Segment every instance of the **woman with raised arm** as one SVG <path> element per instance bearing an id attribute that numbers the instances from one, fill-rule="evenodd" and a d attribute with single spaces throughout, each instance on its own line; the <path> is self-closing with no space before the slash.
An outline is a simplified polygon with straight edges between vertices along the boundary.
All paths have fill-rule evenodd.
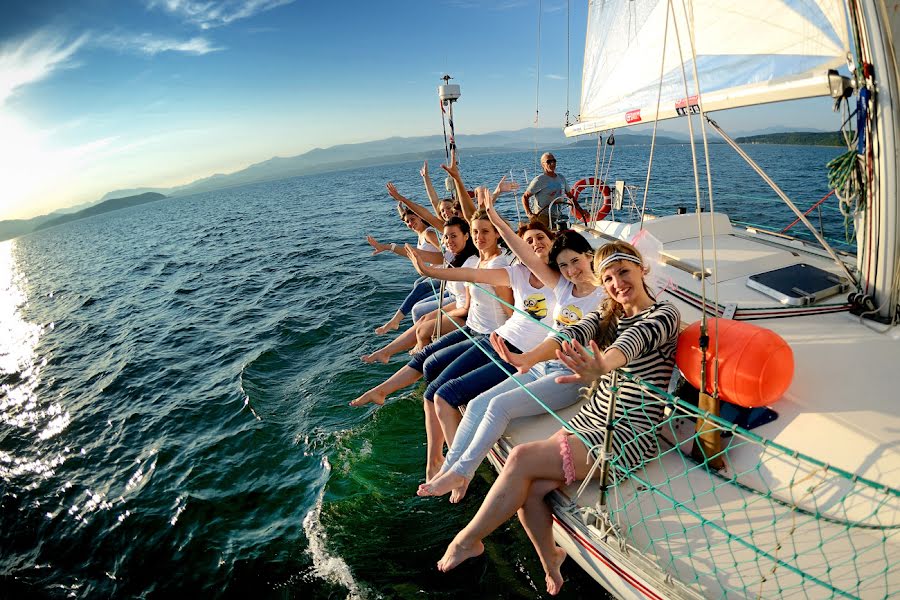
<path id="1" fill-rule="evenodd" d="M 588 448 L 602 448 L 612 389 L 612 371 L 620 369 L 632 376 L 618 381 L 615 412 L 618 424 L 612 435 L 613 459 L 616 473 L 626 474 L 659 452 L 651 429 L 662 419 L 664 406 L 656 402 L 645 402 L 641 387 L 632 377 L 664 389 L 672 373 L 680 319 L 679 311 L 668 301 L 656 302 L 644 280 L 646 269 L 637 250 L 627 242 L 615 241 L 600 249 L 595 260 L 596 270 L 608 295 L 601 309 L 588 314 L 580 323 L 563 329 L 554 339 L 557 357 L 572 370 L 573 374 L 561 377 L 560 381 L 592 386 L 589 400 L 567 426 L 545 440 L 518 445 L 514 448 L 476 515 L 455 538 L 438 564 L 439 570 L 446 572 L 465 560 L 483 553 L 483 539 L 516 513 L 536 549 L 545 571 L 547 589 L 550 594 L 558 593 L 563 583 L 560 567 L 567 554 L 553 542 L 552 514 L 544 499 L 549 492 L 586 477 L 595 458 Z M 604 350 L 600 349 L 610 330 L 615 330 L 615 340 Z"/>
<path id="2" fill-rule="evenodd" d="M 511 352 L 517 353 L 530 350 L 543 341 L 551 327 L 555 298 L 544 283 L 536 277 L 521 263 L 499 269 L 447 269 L 426 266 L 411 252 L 411 259 L 419 273 L 432 278 L 510 287 L 513 294 L 515 310 L 510 318 L 492 334 L 504 340 Z M 424 395 L 426 401 L 432 401 L 448 446 L 452 444 L 456 429 L 462 416 L 458 409 L 480 393 L 503 381 L 516 368 L 501 359 L 494 349 L 486 345 L 475 345 L 448 366 L 437 376 L 432 379 Z M 535 222 L 522 226 L 517 233 L 541 261 L 546 263 L 554 236 L 545 225 Z M 430 364 L 425 362 L 425 373 L 428 378 Z M 487 194 L 486 190 L 479 189 L 478 194 Z"/>
<path id="3" fill-rule="evenodd" d="M 420 278 L 415 281 L 411 290 L 391 319 L 383 325 L 375 328 L 375 333 L 380 335 L 390 331 L 398 329 L 405 315 L 410 313 L 415 304 L 434 295 L 433 286 L 426 278 Z M 427 252 L 440 253 L 438 238 L 434 229 L 430 227 L 416 214 L 399 203 L 398 210 L 402 219 L 410 229 L 417 233 L 418 239 L 416 248 Z M 389 250 L 396 252 L 396 244 L 380 244 L 371 236 L 367 236 L 367 240 L 373 248 L 373 255 Z"/>
<path id="4" fill-rule="evenodd" d="M 553 359 L 556 346 L 550 335 L 547 339 L 529 351 L 519 354 L 510 353 L 503 339 L 493 335 L 490 341 L 500 356 L 520 372 L 515 378 L 508 378 L 480 394 L 470 401 L 437 477 L 421 485 L 417 493 L 422 496 L 451 494 L 450 500 L 455 503 L 461 500 L 477 468 L 513 418 L 541 414 L 545 409 L 533 399 L 540 398 L 551 410 L 559 410 L 577 402 L 580 386 L 573 383 L 561 384 L 556 381 L 559 376 L 571 374 L 563 363 Z M 558 330 L 578 322 L 583 316 L 599 306 L 605 295 L 603 288 L 598 285 L 592 266 L 594 251 L 585 238 L 576 232 L 565 231 L 558 234 L 550 251 L 548 265 L 537 261 L 496 212 L 491 201 L 487 212 L 513 251 L 528 268 L 552 288 L 557 301 L 553 314 L 554 329 Z"/>
<path id="5" fill-rule="evenodd" d="M 465 287 L 459 282 L 450 282 L 445 287 L 445 297 L 441 305 L 437 299 L 426 299 L 415 304 L 412 309 L 414 325 L 382 348 L 361 357 L 362 361 L 368 363 L 378 362 L 387 363 L 394 354 L 416 347 L 420 350 L 431 342 L 431 336 L 435 329 L 435 319 L 441 319 L 440 331 L 446 333 L 457 330 L 456 324 L 464 324 L 467 312 Z M 452 217 L 445 223 L 443 240 L 446 250 L 444 254 L 415 249 L 413 251 L 421 261 L 439 264 L 441 258 L 448 267 L 461 267 L 468 258 L 479 254 L 471 239 L 469 223 L 458 217 Z"/>
<path id="6" fill-rule="evenodd" d="M 459 205 L 451 198 L 447 198 L 441 199 L 438 195 L 430 178 L 427 161 L 424 161 L 420 173 L 430 201 L 436 215 L 446 220 L 452 216 L 460 216 Z"/>
<path id="7" fill-rule="evenodd" d="M 501 325 L 508 317 L 508 312 L 495 296 L 508 303 L 512 301 L 512 291 L 508 288 L 500 288 L 481 290 L 466 286 L 466 304 L 467 314 L 465 326 L 447 334 L 427 346 L 417 353 L 408 364 L 384 382 L 366 392 L 351 402 L 351 406 L 362 406 L 370 403 L 383 404 L 387 395 L 414 383 L 423 375 L 425 361 L 429 360 L 429 373 L 439 373 L 478 340 L 484 340 L 482 344 L 487 344 L 487 335 Z M 474 243 L 479 252 L 478 257 L 470 257 L 463 266 L 477 268 L 497 268 L 508 264 L 508 259 L 499 246 L 500 237 L 495 227 L 483 212 L 476 212 L 471 220 L 470 226 Z M 428 460 L 426 478 L 431 478 L 443 461 L 443 436 L 431 402 L 424 402 Z"/>
<path id="8" fill-rule="evenodd" d="M 462 214 L 465 218 L 470 218 L 475 211 L 475 206 L 464 183 L 460 172 L 455 149 L 452 149 L 450 155 L 449 165 L 442 164 L 441 168 L 447 172 L 454 182 L 457 200 L 459 203 Z"/>

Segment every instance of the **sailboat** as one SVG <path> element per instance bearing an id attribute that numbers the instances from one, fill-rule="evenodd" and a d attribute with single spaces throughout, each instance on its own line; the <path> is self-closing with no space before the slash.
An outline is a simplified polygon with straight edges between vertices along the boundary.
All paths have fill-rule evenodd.
<path id="1" fill-rule="evenodd" d="M 685 323 L 698 322 L 703 329 L 679 356 L 678 367 L 694 385 L 663 390 L 644 384 L 645 401 L 663 403 L 666 416 L 654 432 L 660 454 L 627 473 L 609 453 L 597 452 L 596 476 L 551 493 L 555 537 L 571 558 L 617 598 L 807 597 L 885 598 L 900 593 L 900 341 L 900 249 L 898 65 L 894 43 L 900 42 L 900 11 L 896 2 L 859 0 L 593 0 L 589 5 L 579 119 L 564 130 L 571 137 L 672 118 L 689 119 L 692 139 L 718 134 L 742 152 L 712 118 L 713 111 L 827 95 L 855 112 L 852 155 L 840 200 L 856 230 L 856 255 L 834 251 L 810 225 L 815 242 L 733 223 L 727 214 L 716 211 L 710 183 L 698 179 L 696 212 L 652 217 L 641 206 L 637 220 L 617 219 L 625 210 L 579 226 L 598 245 L 612 239 L 650 238 L 657 249 L 653 269 L 667 284 L 660 296 L 678 305 Z M 559 414 L 514 420 L 489 457 L 498 470 L 515 444 L 548 437 L 579 409 L 575 405 Z M 704 160 L 704 144 L 696 142 L 694 171 L 715 177 L 715 165 L 697 168 Z M 781 346 L 749 349 L 760 332 Z M 726 336 L 726 326 L 750 327 L 752 335 Z M 790 199 L 769 179 L 770 185 L 790 204 Z M 754 351 L 758 359 L 741 364 Z"/>

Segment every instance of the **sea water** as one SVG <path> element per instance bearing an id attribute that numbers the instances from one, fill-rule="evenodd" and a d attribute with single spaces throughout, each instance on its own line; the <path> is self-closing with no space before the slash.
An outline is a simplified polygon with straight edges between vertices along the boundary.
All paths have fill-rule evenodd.
<path id="1" fill-rule="evenodd" d="M 365 234 L 387 242 L 415 241 L 398 219 L 383 183 L 393 180 L 404 194 L 424 201 L 416 162 L 292 178 L 172 199 L 88 218 L 0 244 L 0 597 L 165 597 L 180 592 L 211 596 L 327 598 L 497 597 L 530 598 L 543 595 L 543 571 L 515 518 L 487 539 L 485 555 L 443 575 L 434 568 L 446 545 L 475 512 L 494 475 L 483 466 L 460 505 L 414 495 L 423 478 L 425 453 L 420 388 L 405 389 L 381 408 L 350 408 L 349 401 L 402 366 L 404 355 L 385 365 L 364 365 L 358 357 L 387 341 L 371 331 L 393 314 L 415 275 L 407 261 L 391 254 L 372 257 Z M 728 147 L 712 146 L 715 202 L 734 219 L 781 228 L 793 217 Z M 824 164 L 840 152 L 832 148 L 754 146 L 749 149 L 797 203 L 806 208 L 827 192 Z M 648 147 L 607 147 L 558 150 L 559 169 L 570 182 L 601 170 L 609 181 L 618 179 L 644 188 Z M 655 155 L 648 206 L 660 215 L 695 205 L 689 146 L 660 146 Z M 494 185 L 504 173 L 521 181 L 535 174 L 534 152 L 463 156 L 462 171 L 469 185 Z M 596 597 L 600 588 L 571 562 L 564 566 L 563 598 Z M 843 237 L 843 223 L 832 207 L 823 221 L 830 237 Z M 513 220 L 518 210 L 507 195 L 500 210 Z"/>

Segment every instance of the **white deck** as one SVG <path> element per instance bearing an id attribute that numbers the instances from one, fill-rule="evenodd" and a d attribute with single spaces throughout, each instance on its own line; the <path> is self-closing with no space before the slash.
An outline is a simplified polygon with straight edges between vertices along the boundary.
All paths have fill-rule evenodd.
<path id="1" fill-rule="evenodd" d="M 629 575 L 612 587 L 617 596 L 688 596 L 692 593 L 665 580 L 666 573 L 704 595 L 717 596 L 745 588 L 763 597 L 831 597 L 830 585 L 861 597 L 883 597 L 900 589 L 900 564 L 894 562 L 887 573 L 883 572 L 889 557 L 900 555 L 900 501 L 858 483 L 850 500 L 841 500 L 853 482 L 807 463 L 799 470 L 797 460 L 734 437 L 724 477 L 736 476 L 749 490 L 728 484 L 698 468 L 672 451 L 617 487 L 610 501 L 612 507 L 622 507 L 620 526 L 644 522 L 627 534 L 630 551 L 623 554 L 598 538 L 590 541 L 608 555 L 603 560 L 565 531 L 576 521 L 562 510 L 560 520 L 570 519 L 570 526 L 557 525 L 558 537 L 589 571 L 599 569 L 615 580 L 618 570 L 608 568 L 611 559 Z M 795 370 L 793 381 L 783 398 L 771 406 L 780 416 L 752 432 L 829 465 L 894 488 L 900 480 L 900 333 L 843 312 L 753 320 L 783 336 L 794 352 Z M 714 298 L 713 280 L 718 279 L 718 303 L 734 303 L 740 309 L 770 309 L 779 316 L 785 314 L 780 303 L 746 286 L 747 276 L 802 262 L 840 274 L 834 262 L 795 243 L 779 249 L 768 240 L 734 230 L 723 215 L 714 215 L 718 264 L 713 268 L 710 217 L 705 215 L 707 268 L 715 274 L 706 281 L 708 297 Z M 665 255 L 680 262 L 679 267 L 655 265 L 651 268 L 683 289 L 700 294 L 700 281 L 685 270 L 685 264 L 700 267 L 696 215 L 660 218 L 644 225 L 664 246 Z M 500 445 L 499 458 L 510 445 L 548 437 L 561 426 L 548 415 L 514 420 Z M 685 324 L 699 319 L 699 310 L 671 293 L 664 294 L 680 308 Z M 634 227 L 603 223 L 606 232 L 630 240 Z M 723 532 L 745 537 L 770 557 L 756 560 L 756 552 Z M 752 491 L 769 489 L 788 504 L 774 503 Z M 577 503 L 589 507 L 597 501 L 595 485 Z M 792 562 L 820 581 L 804 580 L 791 571 Z M 693 421 L 686 421 L 678 435 L 693 434 Z M 829 518 L 812 520 L 801 509 L 816 511 Z M 639 480 L 661 489 L 652 494 L 639 487 Z M 559 413 L 565 419 L 578 411 L 575 405 Z M 668 531 L 668 542 L 651 544 L 649 540 L 659 540 Z M 786 561 L 772 572 L 773 558 Z M 836 297 L 819 303 L 837 305 L 841 299 Z M 571 498 L 578 486 L 571 486 L 563 492 Z M 660 566 L 647 568 L 646 558 Z M 869 526 L 848 528 L 848 522 Z M 671 502 L 685 503 L 675 510 Z"/>

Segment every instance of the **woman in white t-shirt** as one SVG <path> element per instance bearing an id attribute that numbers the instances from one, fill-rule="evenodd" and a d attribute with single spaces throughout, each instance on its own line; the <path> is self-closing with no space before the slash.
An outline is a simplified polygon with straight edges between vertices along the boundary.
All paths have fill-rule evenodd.
<path id="1" fill-rule="evenodd" d="M 411 251 L 410 256 L 417 271 L 424 276 L 445 280 L 511 287 L 514 300 L 514 311 L 511 317 L 491 334 L 501 337 L 513 352 L 528 351 L 543 341 L 552 327 L 556 301 L 552 291 L 522 263 L 498 269 L 446 269 L 426 265 Z M 424 394 L 425 400 L 433 402 L 447 444 L 451 445 L 462 416 L 458 409 L 479 394 L 503 381 L 515 368 L 501 359 L 486 340 L 473 346 L 431 380 Z M 543 263 L 547 263 L 554 235 L 545 225 L 539 222 L 532 222 L 519 228 L 517 234 Z M 430 363 L 424 364 L 426 379 L 430 373 Z M 474 285 L 472 293 L 478 293 L 479 286 Z"/>
<path id="2" fill-rule="evenodd" d="M 415 281 L 411 290 L 391 319 L 383 325 L 375 328 L 375 333 L 380 335 L 398 329 L 406 314 L 410 314 L 415 304 L 433 295 L 433 287 L 424 277 Z M 418 215 L 401 204 L 398 204 L 397 209 L 400 216 L 408 228 L 417 234 L 416 248 L 431 252 L 440 252 L 437 232 Z M 389 250 L 397 254 L 398 244 L 381 244 L 371 236 L 367 236 L 367 241 L 373 248 L 373 255 Z"/>
<path id="3" fill-rule="evenodd" d="M 451 494 L 450 502 L 458 502 L 464 495 L 474 472 L 513 418 L 541 414 L 546 409 L 533 400 L 532 394 L 553 410 L 559 410 L 576 402 L 582 386 L 576 383 L 556 383 L 557 377 L 573 374 L 560 360 L 549 360 L 535 364 L 514 378 L 508 378 L 470 401 L 438 476 L 420 486 L 417 493 L 422 496 Z M 594 250 L 583 236 L 571 230 L 558 233 L 549 254 L 549 265 L 538 260 L 525 243 L 519 239 L 493 208 L 493 203 L 489 202 L 487 214 L 517 257 L 552 290 L 557 300 L 553 316 L 554 328 L 545 337 L 553 337 L 558 330 L 575 323 L 599 306 L 606 294 L 596 281 L 593 268 Z M 520 354 L 511 353 L 505 341 L 496 335 L 491 335 L 492 345 L 502 359 L 518 368 L 524 357 L 529 356 L 531 349 Z"/>
<path id="4" fill-rule="evenodd" d="M 416 348 L 413 353 L 419 351 L 431 342 L 431 336 L 435 329 L 435 320 L 441 318 L 440 331 L 446 333 L 455 330 L 457 326 L 465 323 L 468 310 L 464 284 L 453 282 L 445 287 L 445 301 L 440 306 L 436 305 L 415 319 L 415 324 L 383 347 L 371 353 L 360 356 L 362 361 L 368 363 L 380 362 L 387 363 L 392 356 L 399 352 Z M 462 267 L 469 258 L 478 255 L 478 251 L 473 242 L 470 233 L 470 223 L 459 217 L 452 217 L 445 222 L 443 240 L 445 249 L 444 253 L 416 249 L 415 253 L 421 260 L 435 264 L 442 263 L 449 267 Z M 402 246 L 397 249 L 406 256 L 406 248 Z M 419 307 L 421 303 L 414 308 L 414 312 Z"/>
<path id="5" fill-rule="evenodd" d="M 387 380 L 366 392 L 351 402 L 351 406 L 362 406 L 370 403 L 383 404 L 388 395 L 414 383 L 423 376 L 425 361 L 429 361 L 428 375 L 437 374 L 481 338 L 485 340 L 489 334 L 506 321 L 511 311 L 501 304 L 493 295 L 507 303 L 512 303 L 512 291 L 507 286 L 490 289 L 490 295 L 466 287 L 465 308 L 467 315 L 465 325 L 445 335 L 428 345 L 413 356 L 411 361 Z M 499 244 L 500 236 L 495 226 L 483 211 L 477 211 L 470 221 L 471 236 L 480 255 L 468 259 L 463 266 L 474 268 L 497 268 L 508 265 L 508 257 Z M 444 438 L 432 404 L 425 401 L 425 416 L 428 462 L 426 477 L 431 478 L 443 462 L 443 452 Z"/>

